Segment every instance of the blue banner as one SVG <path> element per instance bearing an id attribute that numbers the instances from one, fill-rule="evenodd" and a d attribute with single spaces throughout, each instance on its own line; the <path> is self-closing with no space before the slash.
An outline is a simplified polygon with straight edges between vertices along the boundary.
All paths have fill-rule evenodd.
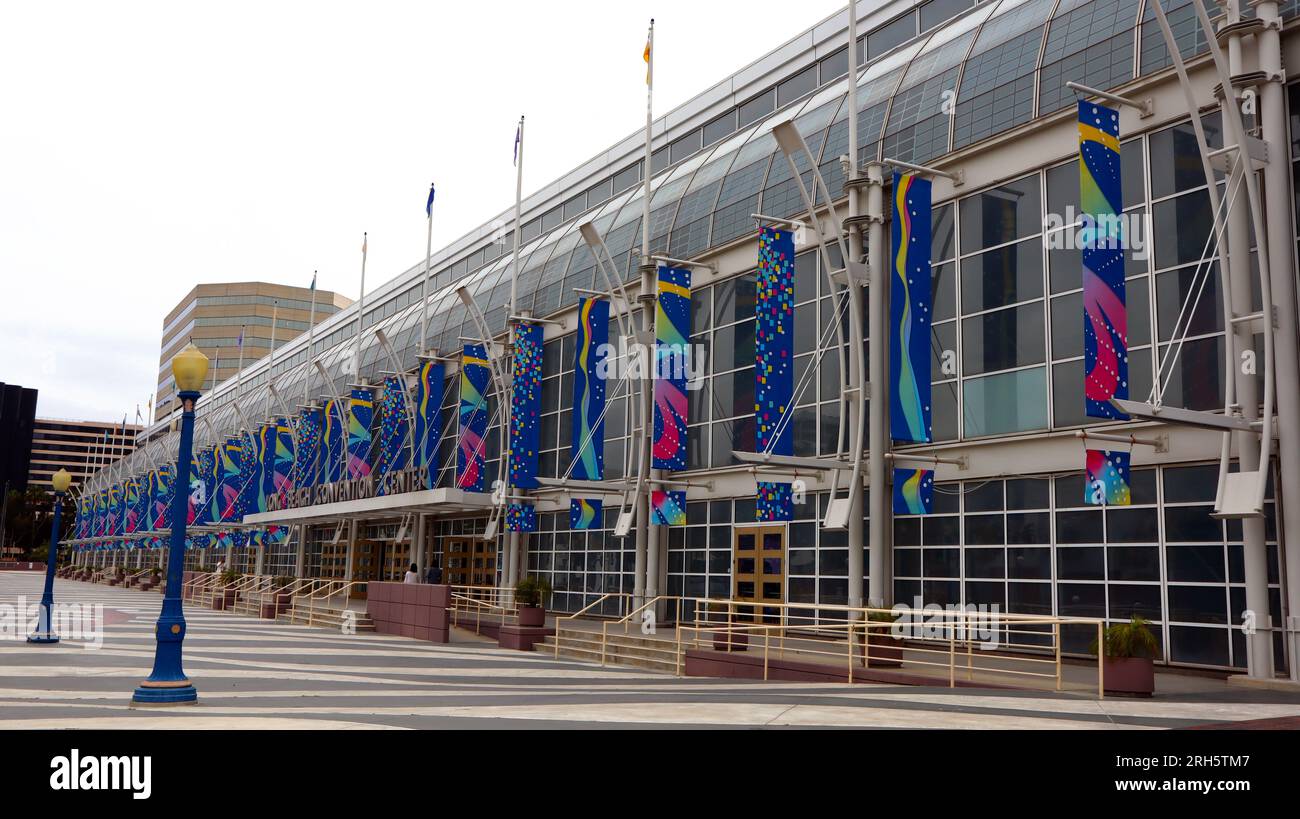
<path id="1" fill-rule="evenodd" d="M 508 531 L 528 533 L 536 531 L 537 524 L 535 506 L 519 503 L 510 503 L 507 508 L 506 521 Z"/>
<path id="2" fill-rule="evenodd" d="M 1080 100 L 1078 106 L 1080 193 L 1084 326 L 1085 413 L 1089 417 L 1107 419 L 1128 419 L 1126 415 L 1110 404 L 1110 398 L 1128 399 L 1127 305 L 1123 238 L 1119 217 L 1123 212 L 1118 110 Z"/>
<path id="3" fill-rule="evenodd" d="M 792 232 L 782 227 L 764 227 L 760 229 L 755 311 L 755 413 L 756 431 L 755 444 L 757 452 L 784 455 L 793 455 L 793 437 L 789 416 L 793 409 L 794 369 L 794 241 Z M 756 509 L 756 521 L 789 521 L 793 515 L 792 493 L 790 484 L 759 482 Z"/>
<path id="4" fill-rule="evenodd" d="M 267 498 L 274 494 L 275 451 L 277 430 L 275 423 L 269 422 L 261 425 L 254 436 L 257 453 L 257 459 L 255 473 L 256 488 L 251 497 L 252 505 L 245 509 L 245 514 L 261 513 L 267 511 Z"/>
<path id="5" fill-rule="evenodd" d="M 197 465 L 197 471 L 192 470 L 188 484 L 181 486 L 181 490 L 189 493 L 191 500 L 191 523 L 198 525 L 209 525 L 219 519 L 222 512 L 218 497 L 223 471 L 223 446 L 219 444 L 199 450 L 194 460 Z"/>
<path id="6" fill-rule="evenodd" d="M 434 488 L 438 479 L 439 465 L 437 460 L 442 431 L 441 406 L 445 369 L 442 363 L 424 359 L 420 363 L 415 399 L 415 466 L 426 469 L 426 489 Z"/>
<path id="7" fill-rule="evenodd" d="M 323 412 L 318 408 L 304 408 L 299 413 L 294 450 L 294 485 L 298 487 L 311 488 L 319 484 L 321 478 L 322 456 L 322 434 Z"/>
<path id="8" fill-rule="evenodd" d="M 344 433 L 345 413 L 342 402 L 335 398 L 330 398 L 326 403 L 324 409 L 324 421 L 322 477 L 325 483 L 330 484 L 341 481 L 344 476 L 344 459 L 346 455 L 346 438 Z"/>
<path id="9" fill-rule="evenodd" d="M 485 460 L 486 435 L 488 430 L 487 390 L 489 386 L 490 374 L 486 352 L 482 345 L 466 344 L 463 351 L 461 367 L 458 450 L 457 461 L 457 486 L 464 491 L 481 492 L 486 491 Z"/>
<path id="10" fill-rule="evenodd" d="M 239 495 L 238 500 L 238 510 L 233 518 L 227 518 L 224 522 L 242 523 L 243 516 L 264 510 L 259 508 L 262 488 L 262 476 L 261 435 L 243 430 L 240 437 L 241 457 L 238 478 Z"/>
<path id="11" fill-rule="evenodd" d="M 691 322 L 691 273 L 689 269 L 661 265 L 658 269 L 658 289 L 655 327 L 656 343 L 654 367 L 653 468 L 674 471 L 685 470 L 687 463 L 688 403 L 686 398 Z"/>
<path id="12" fill-rule="evenodd" d="M 930 182 L 915 175 L 895 172 L 893 176 L 893 216 L 891 224 L 890 305 L 890 420 L 892 440 L 919 443 L 931 441 L 931 217 L 932 187 Z"/>
<path id="13" fill-rule="evenodd" d="M 348 479 L 355 479 L 371 475 L 370 457 L 372 446 L 372 436 L 371 427 L 374 412 L 373 393 L 369 388 L 353 388 L 349 404 L 347 436 L 348 440 Z"/>
<path id="14" fill-rule="evenodd" d="M 652 524 L 663 526 L 681 526 L 686 524 L 686 491 L 674 491 L 652 490 L 650 501 Z"/>
<path id="15" fill-rule="evenodd" d="M 398 376 L 389 376 L 385 378 L 383 393 L 379 401 L 380 424 L 378 460 L 380 476 L 385 476 L 407 468 L 410 449 L 408 443 L 410 426 L 407 407 L 407 397 L 403 379 Z M 378 494 L 386 494 L 386 487 L 381 480 L 377 485 Z"/>
<path id="16" fill-rule="evenodd" d="M 173 467 L 163 466 L 156 471 L 153 498 L 153 518 L 152 529 L 156 531 L 169 531 L 172 525 L 172 508 L 173 494 L 176 490 Z"/>
<path id="17" fill-rule="evenodd" d="M 571 475 L 574 479 L 598 481 L 604 478 L 604 414 L 606 403 L 606 386 L 604 360 L 608 352 L 610 302 L 602 299 L 580 298 L 578 303 L 579 319 L 575 348 L 571 454 L 573 465 Z"/>
<path id="18" fill-rule="evenodd" d="M 599 499 L 572 498 L 570 502 L 570 529 L 576 531 L 602 528 L 602 513 L 603 501 Z"/>
<path id="19" fill-rule="evenodd" d="M 514 326 L 514 349 L 512 359 L 511 415 L 509 437 L 508 477 L 510 486 L 518 488 L 535 488 L 539 485 L 537 480 L 540 434 L 540 399 L 542 375 L 543 329 L 540 324 L 520 323 Z"/>
<path id="20" fill-rule="evenodd" d="M 241 438 L 230 438 L 217 449 L 216 456 L 215 473 L 216 477 L 215 490 L 212 499 L 213 514 L 210 522 L 214 524 L 227 523 L 239 520 L 242 516 L 240 510 L 240 481 L 243 450 Z"/>
<path id="21" fill-rule="evenodd" d="M 895 468 L 893 472 L 893 512 L 897 515 L 920 515 L 929 514 L 933 507 L 934 482 L 932 470 Z"/>

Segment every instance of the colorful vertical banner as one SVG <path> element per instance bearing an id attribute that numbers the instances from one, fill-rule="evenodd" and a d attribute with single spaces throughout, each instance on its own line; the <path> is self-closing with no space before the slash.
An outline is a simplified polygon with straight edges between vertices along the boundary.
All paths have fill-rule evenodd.
<path id="1" fill-rule="evenodd" d="M 109 512 L 109 491 L 105 489 L 99 492 L 96 497 L 96 521 L 94 535 L 96 537 L 101 537 L 108 534 Z"/>
<path id="2" fill-rule="evenodd" d="M 261 440 L 260 434 L 243 431 L 240 436 L 241 444 L 241 456 L 238 483 L 239 490 L 238 509 L 234 517 L 226 519 L 226 523 L 240 523 L 245 515 L 265 510 L 259 506 L 264 501 L 261 497 L 262 490 L 261 475 L 262 471 Z"/>
<path id="3" fill-rule="evenodd" d="M 87 518 L 86 512 L 87 506 L 87 497 L 83 494 L 77 498 L 75 523 L 73 527 L 74 539 L 80 539 L 85 537 L 84 532 L 85 525 Z"/>
<path id="4" fill-rule="evenodd" d="M 114 484 L 109 487 L 108 494 L 108 515 L 105 534 L 109 536 L 115 536 L 121 534 L 121 528 L 123 521 L 123 513 L 122 492 L 121 485 Z"/>
<path id="5" fill-rule="evenodd" d="M 222 443 L 200 449 L 195 458 L 198 472 L 192 472 L 187 483 L 179 485 L 179 491 L 188 492 L 192 509 L 191 522 L 197 525 L 209 525 L 220 519 L 221 511 L 218 499 L 223 470 L 222 462 L 223 452 Z"/>
<path id="6" fill-rule="evenodd" d="M 929 514 L 933 507 L 934 483 L 933 470 L 896 468 L 893 471 L 893 512 L 897 515 L 922 515 Z"/>
<path id="7" fill-rule="evenodd" d="M 383 476 L 406 469 L 409 459 L 408 439 L 410 432 L 405 384 L 400 376 L 389 376 L 385 378 L 383 393 L 379 400 L 380 428 L 378 450 L 378 469 Z M 382 483 L 376 489 L 381 495 L 386 491 Z"/>
<path id="8" fill-rule="evenodd" d="M 275 421 L 274 457 L 269 461 L 272 467 L 271 482 L 267 492 L 268 496 L 276 496 L 282 501 L 294 488 L 293 469 L 295 462 L 295 443 L 293 431 L 287 418 L 279 417 Z"/>
<path id="9" fill-rule="evenodd" d="M 141 486 L 139 478 L 132 476 L 125 482 L 125 511 L 124 534 L 133 534 L 140 529 L 140 524 L 143 518 L 141 506 L 142 494 L 140 490 Z"/>
<path id="10" fill-rule="evenodd" d="M 794 265 L 794 234 L 783 228 L 765 226 L 760 229 L 755 311 L 755 391 L 756 451 L 782 455 L 793 455 L 793 436 L 788 417 L 793 405 Z M 759 522 L 789 521 L 793 515 L 792 489 L 789 483 L 758 482 L 756 518 Z"/>
<path id="11" fill-rule="evenodd" d="M 756 522 L 781 522 L 793 520 L 793 493 L 791 484 L 778 482 L 758 481 L 756 497 Z"/>
<path id="12" fill-rule="evenodd" d="M 255 473 L 256 491 L 251 494 L 252 505 L 245 509 L 245 514 L 253 514 L 267 511 L 267 498 L 274 493 L 274 482 L 276 426 L 273 421 L 262 424 L 254 434 L 257 456 Z"/>
<path id="13" fill-rule="evenodd" d="M 651 524 L 665 526 L 680 526 L 685 525 L 686 519 L 685 509 L 686 501 L 686 491 L 675 491 L 651 490 Z"/>
<path id="14" fill-rule="evenodd" d="M 173 493 L 176 489 L 173 468 L 169 466 L 164 466 L 156 470 L 153 499 L 153 519 L 152 530 L 157 531 L 169 531 L 172 525 L 172 515 L 171 506 L 173 498 Z"/>
<path id="15" fill-rule="evenodd" d="M 330 484 L 340 482 L 344 476 L 344 458 L 346 454 L 346 439 L 344 433 L 344 419 L 345 415 L 342 402 L 335 398 L 330 398 L 325 405 L 323 413 L 324 426 L 322 476 L 324 483 Z"/>
<path id="16" fill-rule="evenodd" d="M 890 301 L 890 420 L 892 440 L 919 443 L 931 442 L 931 229 L 932 185 L 915 174 L 893 174 L 893 216 L 891 224 Z"/>
<path id="17" fill-rule="evenodd" d="M 512 359 L 511 412 L 507 461 L 509 485 L 518 488 L 535 488 L 539 485 L 537 479 L 540 438 L 540 399 L 542 375 L 543 341 L 543 328 L 541 324 L 517 323 L 514 328 L 514 347 Z"/>
<path id="18" fill-rule="evenodd" d="M 1118 110 L 1080 100 L 1078 110 L 1082 275 L 1083 279 L 1085 411 L 1088 417 L 1107 419 L 1125 419 L 1129 418 L 1109 403 L 1111 398 L 1128 399 L 1127 315 L 1123 240 L 1120 217 L 1123 212 Z"/>
<path id="19" fill-rule="evenodd" d="M 1114 506 L 1127 506 L 1131 504 L 1130 476 L 1131 454 L 1126 452 L 1087 449 L 1086 454 L 1086 481 L 1084 502 L 1091 505 Z"/>
<path id="20" fill-rule="evenodd" d="M 575 348 L 571 454 L 573 465 L 571 477 L 578 480 L 600 481 L 604 476 L 604 414 L 606 403 L 606 385 L 603 361 L 608 352 L 609 324 L 609 301 L 593 298 L 580 298 L 578 303 L 579 319 Z"/>
<path id="21" fill-rule="evenodd" d="M 320 482 L 322 461 L 322 431 L 323 415 L 320 409 L 312 407 L 300 410 L 295 433 L 293 482 L 296 487 L 313 488 Z"/>
<path id="22" fill-rule="evenodd" d="M 570 529 L 575 531 L 595 529 L 600 529 L 603 503 L 601 499 L 593 499 L 573 498 L 570 502 Z"/>
<path id="23" fill-rule="evenodd" d="M 486 352 L 482 345 L 466 344 L 463 350 L 461 369 L 457 466 L 457 486 L 464 491 L 481 492 L 486 491 L 485 460 L 485 437 L 488 431 L 487 392 L 490 376 Z"/>
<path id="24" fill-rule="evenodd" d="M 209 523 L 218 524 L 232 522 L 240 518 L 240 479 L 243 448 L 239 438 L 230 438 L 215 450 L 214 472 L 216 477 L 215 490 L 211 499 L 213 514 Z"/>
<path id="25" fill-rule="evenodd" d="M 687 464 L 688 404 L 686 395 L 689 358 L 689 339 L 691 327 L 691 273 L 689 269 L 660 265 L 658 269 L 658 292 L 655 327 L 656 342 L 654 367 L 653 468 L 674 471 L 684 470 Z"/>
<path id="26" fill-rule="evenodd" d="M 415 452 L 414 457 L 416 467 L 426 470 L 425 489 L 432 489 L 436 484 L 439 469 L 437 455 L 442 433 L 441 402 L 445 369 L 442 363 L 424 358 L 420 363 L 415 399 Z"/>
<path id="27" fill-rule="evenodd" d="M 348 442 L 347 477 L 354 480 L 371 474 L 370 458 L 372 446 L 372 436 L 371 427 L 374 411 L 373 391 L 367 388 L 352 388 L 348 409 L 347 438 Z"/>
<path id="28" fill-rule="evenodd" d="M 507 506 L 506 517 L 507 531 L 526 533 L 536 531 L 537 523 L 535 506 L 521 503 L 511 503 Z"/>

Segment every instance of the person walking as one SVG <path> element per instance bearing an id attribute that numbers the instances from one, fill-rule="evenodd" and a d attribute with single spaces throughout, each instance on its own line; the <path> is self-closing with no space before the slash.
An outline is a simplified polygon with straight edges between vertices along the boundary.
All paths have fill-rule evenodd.
<path id="1" fill-rule="evenodd" d="M 419 579 L 417 565 L 413 562 L 405 574 L 403 582 L 405 584 L 419 584 Z"/>

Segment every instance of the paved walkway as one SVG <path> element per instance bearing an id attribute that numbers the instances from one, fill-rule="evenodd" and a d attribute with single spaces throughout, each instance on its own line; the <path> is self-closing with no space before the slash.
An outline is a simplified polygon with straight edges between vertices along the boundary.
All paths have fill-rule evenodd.
<path id="1" fill-rule="evenodd" d="M 1260 719 L 1271 725 L 1300 716 L 1300 696 L 1228 689 L 1175 693 L 1147 701 L 1048 694 L 869 685 L 769 683 L 674 677 L 635 670 L 605 668 L 506 650 L 455 630 L 452 645 L 436 645 L 388 635 L 348 634 L 190 608 L 184 667 L 201 694 L 197 706 L 159 710 L 127 708 L 132 690 L 152 668 L 154 623 L 161 603 L 160 594 L 58 580 L 55 599 L 61 603 L 103 604 L 106 624 L 102 648 L 88 649 L 70 640 L 55 646 L 31 646 L 19 639 L 0 640 L 0 728 L 327 728 L 709 727 L 1042 728 L 1172 728 Z M 36 573 L 0 572 L 0 612 L 23 596 L 29 604 L 38 602 L 42 576 Z"/>

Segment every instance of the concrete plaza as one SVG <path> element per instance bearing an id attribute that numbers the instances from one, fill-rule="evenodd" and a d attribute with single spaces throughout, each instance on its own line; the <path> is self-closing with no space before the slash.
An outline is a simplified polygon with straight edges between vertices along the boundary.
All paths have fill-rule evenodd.
<path id="1" fill-rule="evenodd" d="M 788 727 L 1029 729 L 1151 729 L 1199 726 L 1227 727 L 1256 720 L 1275 727 L 1300 725 L 1300 694 L 1239 689 L 1216 679 L 1161 673 L 1156 698 L 1148 701 L 1064 694 L 879 685 L 769 683 L 689 678 L 561 660 L 500 649 L 493 643 L 453 629 L 452 644 L 440 645 L 373 633 L 348 634 L 193 608 L 186 611 L 185 670 L 201 693 L 197 706 L 162 709 L 129 709 L 131 691 L 152 669 L 154 624 L 161 602 L 160 594 L 62 580 L 55 582 L 57 603 L 103 604 L 103 645 L 92 650 L 71 639 L 55 646 L 31 646 L 19 638 L 0 640 L 0 729 L 81 728 L 250 729 Z M 23 598 L 29 606 L 40 600 L 41 573 L 0 571 L 0 612 Z"/>

